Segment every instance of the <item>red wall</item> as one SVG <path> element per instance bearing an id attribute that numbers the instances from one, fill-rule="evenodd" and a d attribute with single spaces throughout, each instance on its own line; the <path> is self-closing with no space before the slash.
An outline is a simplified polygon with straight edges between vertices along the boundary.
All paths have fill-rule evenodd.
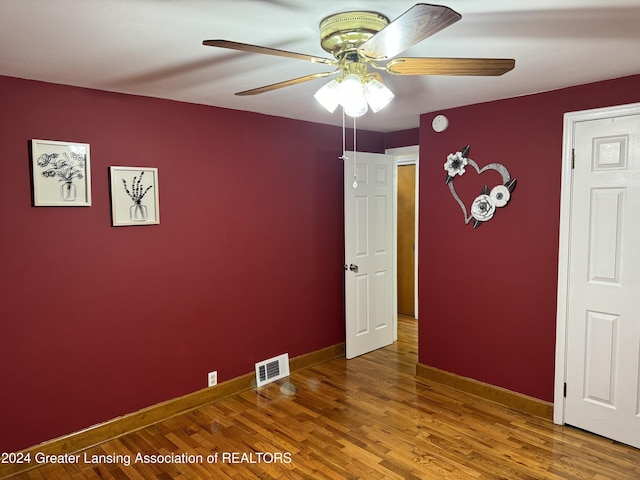
<path id="1" fill-rule="evenodd" d="M 549 92 L 422 115 L 420 131 L 421 169 L 420 173 L 419 290 L 419 359 L 421 363 L 549 401 L 553 400 L 560 188 L 562 152 L 563 114 L 567 112 L 640 101 L 640 75 Z M 443 166 L 447 156 L 468 144 L 472 147 L 469 155 L 480 167 L 493 162 L 502 163 L 519 182 L 509 204 L 496 212 L 494 218 L 476 229 L 464 223 L 463 213 L 446 186 Z M 476 174 L 470 167 L 466 174 L 453 182 L 458 193 L 468 206 L 486 182 L 490 187 L 501 182 L 496 173 Z M 449 128 L 440 134 L 432 131 L 431 122 L 436 113 L 444 113 L 449 119 Z"/>
<path id="2" fill-rule="evenodd" d="M 0 301 L 0 413 L 0 452 L 20 449 L 204 387 L 208 370 L 218 370 L 220 382 L 251 371 L 255 362 L 287 351 L 293 357 L 343 341 L 343 226 L 341 128 L 223 109 L 0 77 L 0 132 L 4 169 L 0 179 L 0 250 L 2 254 Z M 565 111 L 639 101 L 637 76 L 570 89 L 449 110 L 450 128 L 439 135 L 430 130 L 431 114 L 421 118 L 420 251 L 420 362 L 547 400 L 552 398 L 562 120 Z M 92 207 L 31 207 L 29 140 L 34 138 L 91 143 Z M 444 159 L 465 144 L 471 144 L 471 157 L 479 163 L 502 162 L 519 181 L 511 203 L 477 231 L 467 224 L 444 183 Z M 108 165 L 159 167 L 161 225 L 111 228 L 108 181 Z M 381 152 L 396 137 L 368 132 L 358 132 L 358 149 Z M 461 194 L 472 198 L 480 186 L 459 184 Z"/>
<path id="3" fill-rule="evenodd" d="M 419 145 L 420 131 L 419 127 L 414 129 L 411 129 L 394 132 L 386 133 L 384 138 L 385 144 L 385 149 L 408 146 Z"/>
<path id="4" fill-rule="evenodd" d="M 0 77 L 0 140 L 3 168 L 0 183 L 1 252 L 0 333 L 0 452 L 17 450 L 206 387 L 207 372 L 216 369 L 220 382 L 252 371 L 255 362 L 286 352 L 293 357 L 344 341 L 343 290 L 343 194 L 340 128 L 223 109 Z M 92 207 L 31 207 L 29 140 L 34 138 L 90 143 L 93 198 Z M 159 167 L 160 226 L 111 227 L 108 170 L 110 165 Z M 357 145 L 373 152 L 384 149 L 384 135 L 363 131 Z"/>

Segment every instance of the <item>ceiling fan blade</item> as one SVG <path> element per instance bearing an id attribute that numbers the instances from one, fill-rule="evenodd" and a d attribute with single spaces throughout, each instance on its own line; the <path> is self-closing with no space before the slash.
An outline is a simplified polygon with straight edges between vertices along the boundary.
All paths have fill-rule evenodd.
<path id="1" fill-rule="evenodd" d="M 259 46 L 243 43 L 226 40 L 217 40 L 207 40 L 203 41 L 203 45 L 223 48 L 247 52 L 272 55 L 308 61 L 312 63 L 316 63 L 334 65 L 336 64 L 335 60 L 287 51 L 266 47 Z"/>
<path id="2" fill-rule="evenodd" d="M 364 43 L 358 50 L 360 54 L 374 60 L 382 60 L 391 58 L 428 37 L 451 25 L 461 19 L 461 15 L 448 7 L 442 6 L 418 3 L 412 7 Z"/>
<path id="3" fill-rule="evenodd" d="M 391 74 L 404 75 L 431 75 L 462 76 L 466 75 L 473 76 L 499 76 L 513 69 L 515 65 L 515 59 L 467 58 L 398 58 L 389 62 L 386 66 L 386 70 Z"/>
<path id="4" fill-rule="evenodd" d="M 340 70 L 336 70 L 332 72 L 324 72 L 316 73 L 284 81 L 269 85 L 235 93 L 238 96 L 243 96 L 254 95 L 301 83 L 320 78 L 324 78 L 340 72 Z"/>

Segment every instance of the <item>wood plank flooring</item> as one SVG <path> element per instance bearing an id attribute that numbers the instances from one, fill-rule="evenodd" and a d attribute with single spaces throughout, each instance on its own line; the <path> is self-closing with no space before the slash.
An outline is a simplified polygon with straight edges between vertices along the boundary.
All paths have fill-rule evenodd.
<path id="1" fill-rule="evenodd" d="M 640 451 L 573 428 L 553 425 L 550 421 L 509 410 L 499 405 L 414 376 L 417 359 L 416 320 L 403 316 L 399 322 L 399 340 L 396 344 L 352 360 L 337 359 L 295 373 L 288 379 L 223 399 L 198 409 L 78 453 L 78 463 L 46 464 L 10 478 L 43 480 L 56 479 L 90 480 L 189 479 L 435 479 L 439 480 L 484 479 L 514 479 L 637 480 L 640 476 Z"/>

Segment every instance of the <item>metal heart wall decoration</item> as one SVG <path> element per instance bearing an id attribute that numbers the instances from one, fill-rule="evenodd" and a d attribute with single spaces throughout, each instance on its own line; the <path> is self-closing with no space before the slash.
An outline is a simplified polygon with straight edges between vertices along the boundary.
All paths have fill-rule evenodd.
<path id="1" fill-rule="evenodd" d="M 478 163 L 467 157 L 471 146 L 467 145 L 462 150 L 448 156 L 443 168 L 447 171 L 446 183 L 449 187 L 451 194 L 460 206 L 464 214 L 465 224 L 469 224 L 473 220 L 473 228 L 476 228 L 493 217 L 497 209 L 507 205 L 516 186 L 517 180 L 512 179 L 506 167 L 498 163 L 491 163 L 479 169 Z M 490 170 L 495 170 L 501 175 L 503 183 L 490 189 L 487 185 L 483 187 L 480 194 L 474 200 L 469 211 L 456 192 L 453 181 L 456 176 L 461 176 L 465 173 L 465 169 L 468 165 L 472 166 L 479 175 Z"/>

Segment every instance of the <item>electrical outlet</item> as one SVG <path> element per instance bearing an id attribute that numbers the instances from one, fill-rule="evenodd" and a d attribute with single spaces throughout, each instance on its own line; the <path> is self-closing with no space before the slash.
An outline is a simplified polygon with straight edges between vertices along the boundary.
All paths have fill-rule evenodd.
<path id="1" fill-rule="evenodd" d="M 208 373 L 208 386 L 211 387 L 217 385 L 217 371 L 213 371 Z"/>

